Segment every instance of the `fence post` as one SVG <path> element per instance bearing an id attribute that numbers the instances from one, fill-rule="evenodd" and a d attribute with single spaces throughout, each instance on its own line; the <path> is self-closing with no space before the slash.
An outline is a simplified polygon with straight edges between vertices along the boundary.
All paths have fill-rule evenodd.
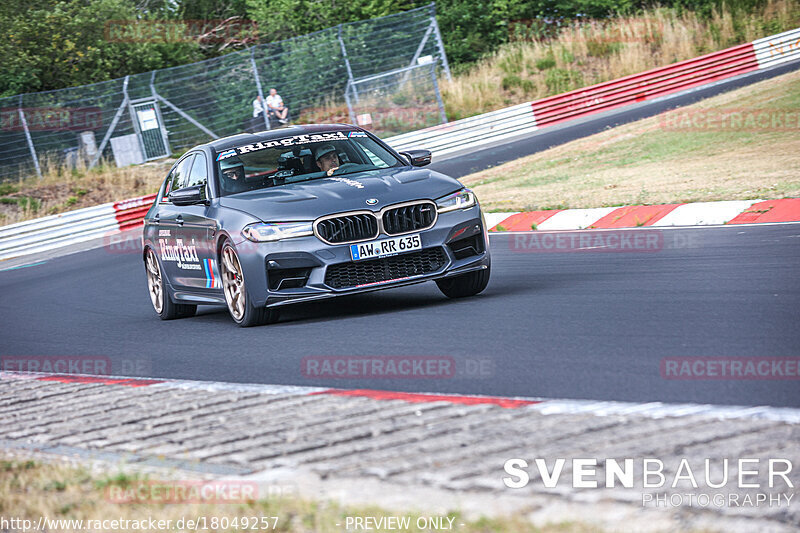
<path id="1" fill-rule="evenodd" d="M 213 139 L 217 139 L 220 137 L 204 126 L 196 120 L 169 101 L 162 96 L 158 94 L 158 100 L 164 103 L 168 107 L 192 124 L 205 133 Z"/>
<path id="2" fill-rule="evenodd" d="M 452 81 L 452 79 L 442 39 L 436 18 L 435 3 L 431 5 L 431 22 L 436 39 L 439 52 L 441 56 L 442 64 L 446 76 L 448 81 Z"/>
<path id="3" fill-rule="evenodd" d="M 266 130 L 271 130 L 270 126 L 267 109 L 262 87 L 260 80 L 258 71 L 254 56 L 255 46 L 250 48 L 250 59 L 254 75 L 257 91 L 262 108 L 262 114 L 265 124 Z"/>
<path id="4" fill-rule="evenodd" d="M 42 174 L 38 158 L 27 123 L 22 106 L 23 95 L 20 93 L 19 98 L 18 111 L 19 117 L 23 127 L 27 142 L 34 164 L 38 178 L 42 179 Z"/>
<path id="5" fill-rule="evenodd" d="M 171 154 L 171 150 L 168 139 L 168 135 L 165 124 L 162 117 L 158 103 L 158 94 L 155 89 L 154 83 L 155 77 L 157 71 L 153 70 L 151 74 L 150 87 L 152 96 L 155 101 L 155 107 L 159 123 L 159 126 L 166 153 Z"/>
<path id="6" fill-rule="evenodd" d="M 345 63 L 348 74 L 348 86 L 352 86 L 356 103 L 358 103 L 359 99 L 357 90 L 353 83 L 353 75 L 348 57 L 345 46 L 342 36 L 342 24 L 339 24 L 337 28 L 338 30 L 338 38 Z"/>
<path id="7" fill-rule="evenodd" d="M 448 122 L 442 98 L 440 92 L 436 75 L 435 67 L 435 63 L 431 63 L 431 76 L 435 91 L 437 102 L 439 109 L 440 115 L 440 119 L 442 124 Z"/>
<path id="8" fill-rule="evenodd" d="M 349 92 L 351 85 L 351 81 L 348 81 L 345 90 L 344 95 L 348 109 L 349 114 L 352 125 L 357 125 L 354 111 L 349 97 Z"/>
<path id="9" fill-rule="evenodd" d="M 123 83 L 123 100 L 116 112 L 111 124 L 105 134 L 97 153 L 90 163 L 89 168 L 93 168 L 99 160 L 123 112 L 129 101 L 127 90 L 129 80 L 129 76 L 125 76 Z"/>
<path id="10" fill-rule="evenodd" d="M 433 24 L 431 24 L 426 31 L 417 49 L 408 66 L 413 68 L 416 64 L 426 44 L 428 39 L 434 28 Z M 411 71 L 407 71 L 404 75 L 401 85 L 407 82 L 410 75 Z"/>

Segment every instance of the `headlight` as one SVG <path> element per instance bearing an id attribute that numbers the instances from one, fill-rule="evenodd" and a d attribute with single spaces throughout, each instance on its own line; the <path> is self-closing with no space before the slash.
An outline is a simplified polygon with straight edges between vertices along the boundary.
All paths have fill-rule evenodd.
<path id="1" fill-rule="evenodd" d="M 301 222 L 299 223 L 256 223 L 246 226 L 242 231 L 242 235 L 249 240 L 255 242 L 270 242 L 285 239 L 313 235 L 312 222 Z"/>
<path id="2" fill-rule="evenodd" d="M 475 206 L 477 202 L 475 195 L 471 190 L 465 188 L 457 192 L 441 198 L 436 201 L 439 214 L 459 209 L 465 209 Z"/>

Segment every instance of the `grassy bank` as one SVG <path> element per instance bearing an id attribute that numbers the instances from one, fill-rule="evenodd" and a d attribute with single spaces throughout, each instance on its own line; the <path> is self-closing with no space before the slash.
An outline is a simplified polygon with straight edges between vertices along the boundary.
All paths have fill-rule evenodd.
<path id="1" fill-rule="evenodd" d="M 710 18 L 702 17 L 692 11 L 661 8 L 650 9 L 637 16 L 625 16 L 564 28 L 555 38 L 520 40 L 502 46 L 498 51 L 457 74 L 450 82 L 443 80 L 441 86 L 448 119 L 453 120 L 599 83 L 720 50 L 800 26 L 800 4 L 795 0 L 770 0 L 752 12 L 733 11 L 728 8 L 713 12 Z M 524 39 L 526 30 L 522 28 L 520 33 Z"/>
<path id="2" fill-rule="evenodd" d="M 112 528 L 101 528 L 105 531 L 122 531 L 126 529 L 114 529 L 111 520 L 165 520 L 171 520 L 173 525 L 163 531 L 178 531 L 175 525 L 180 518 L 197 519 L 205 518 L 206 531 L 275 531 L 305 533 L 330 533 L 344 531 L 346 517 L 370 517 L 409 516 L 412 527 L 401 530 L 416 533 L 430 530 L 417 528 L 416 521 L 420 514 L 391 512 L 375 507 L 355 508 L 322 501 L 314 502 L 296 498 L 264 499 L 239 503 L 214 504 L 150 503 L 116 503 L 107 498 L 116 488 L 134 490 L 143 484 L 156 483 L 166 489 L 188 481 L 184 479 L 157 480 L 153 477 L 116 471 L 111 474 L 88 470 L 84 468 L 6 458 L 0 461 L 0 511 L 6 520 L 13 518 L 31 520 L 35 526 L 41 516 L 54 520 L 108 520 Z M 495 519 L 466 520 L 455 510 L 446 515 L 453 519 L 454 530 L 465 533 L 586 533 L 601 530 L 576 523 L 557 524 L 552 526 L 535 527 L 525 521 L 523 516 Z M 266 524 L 260 521 L 257 529 L 241 527 L 220 527 L 226 517 L 230 524 L 235 517 L 247 517 L 249 524 L 262 517 L 268 518 Z M 59 531 L 100 530 L 96 528 L 76 528 L 67 526 L 55 528 Z M 135 530 L 148 531 L 153 530 L 146 525 L 140 528 L 128 527 L 127 531 Z M 212 518 L 217 518 L 218 527 L 212 527 Z"/>
<path id="3" fill-rule="evenodd" d="M 529 210 L 745 199 L 771 199 L 800 196 L 800 84 L 800 72 L 793 72 L 721 95 L 696 104 L 590 136 L 465 177 L 461 181 L 474 188 L 484 208 L 490 210 Z"/>

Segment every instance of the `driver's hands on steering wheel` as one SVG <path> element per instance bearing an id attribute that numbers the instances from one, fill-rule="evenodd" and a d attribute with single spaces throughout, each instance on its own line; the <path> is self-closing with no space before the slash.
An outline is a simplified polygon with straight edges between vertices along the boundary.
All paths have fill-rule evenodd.
<path id="1" fill-rule="evenodd" d="M 345 162 L 340 164 L 340 166 L 332 168 L 327 171 L 326 172 L 327 176 L 332 176 L 336 171 L 344 169 L 349 167 L 350 166 L 354 166 L 357 164 L 350 162 Z"/>

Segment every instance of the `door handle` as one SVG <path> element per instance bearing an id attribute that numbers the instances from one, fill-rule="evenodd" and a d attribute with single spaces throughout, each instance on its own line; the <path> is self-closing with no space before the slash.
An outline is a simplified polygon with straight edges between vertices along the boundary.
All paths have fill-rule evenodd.
<path id="1" fill-rule="evenodd" d="M 181 226 L 184 224 L 184 220 L 182 216 L 180 215 L 178 215 L 176 219 L 176 223 Z"/>
<path id="2" fill-rule="evenodd" d="M 159 224 L 160 220 L 160 216 L 159 214 L 155 214 L 152 220 L 152 223 L 155 224 Z"/>

